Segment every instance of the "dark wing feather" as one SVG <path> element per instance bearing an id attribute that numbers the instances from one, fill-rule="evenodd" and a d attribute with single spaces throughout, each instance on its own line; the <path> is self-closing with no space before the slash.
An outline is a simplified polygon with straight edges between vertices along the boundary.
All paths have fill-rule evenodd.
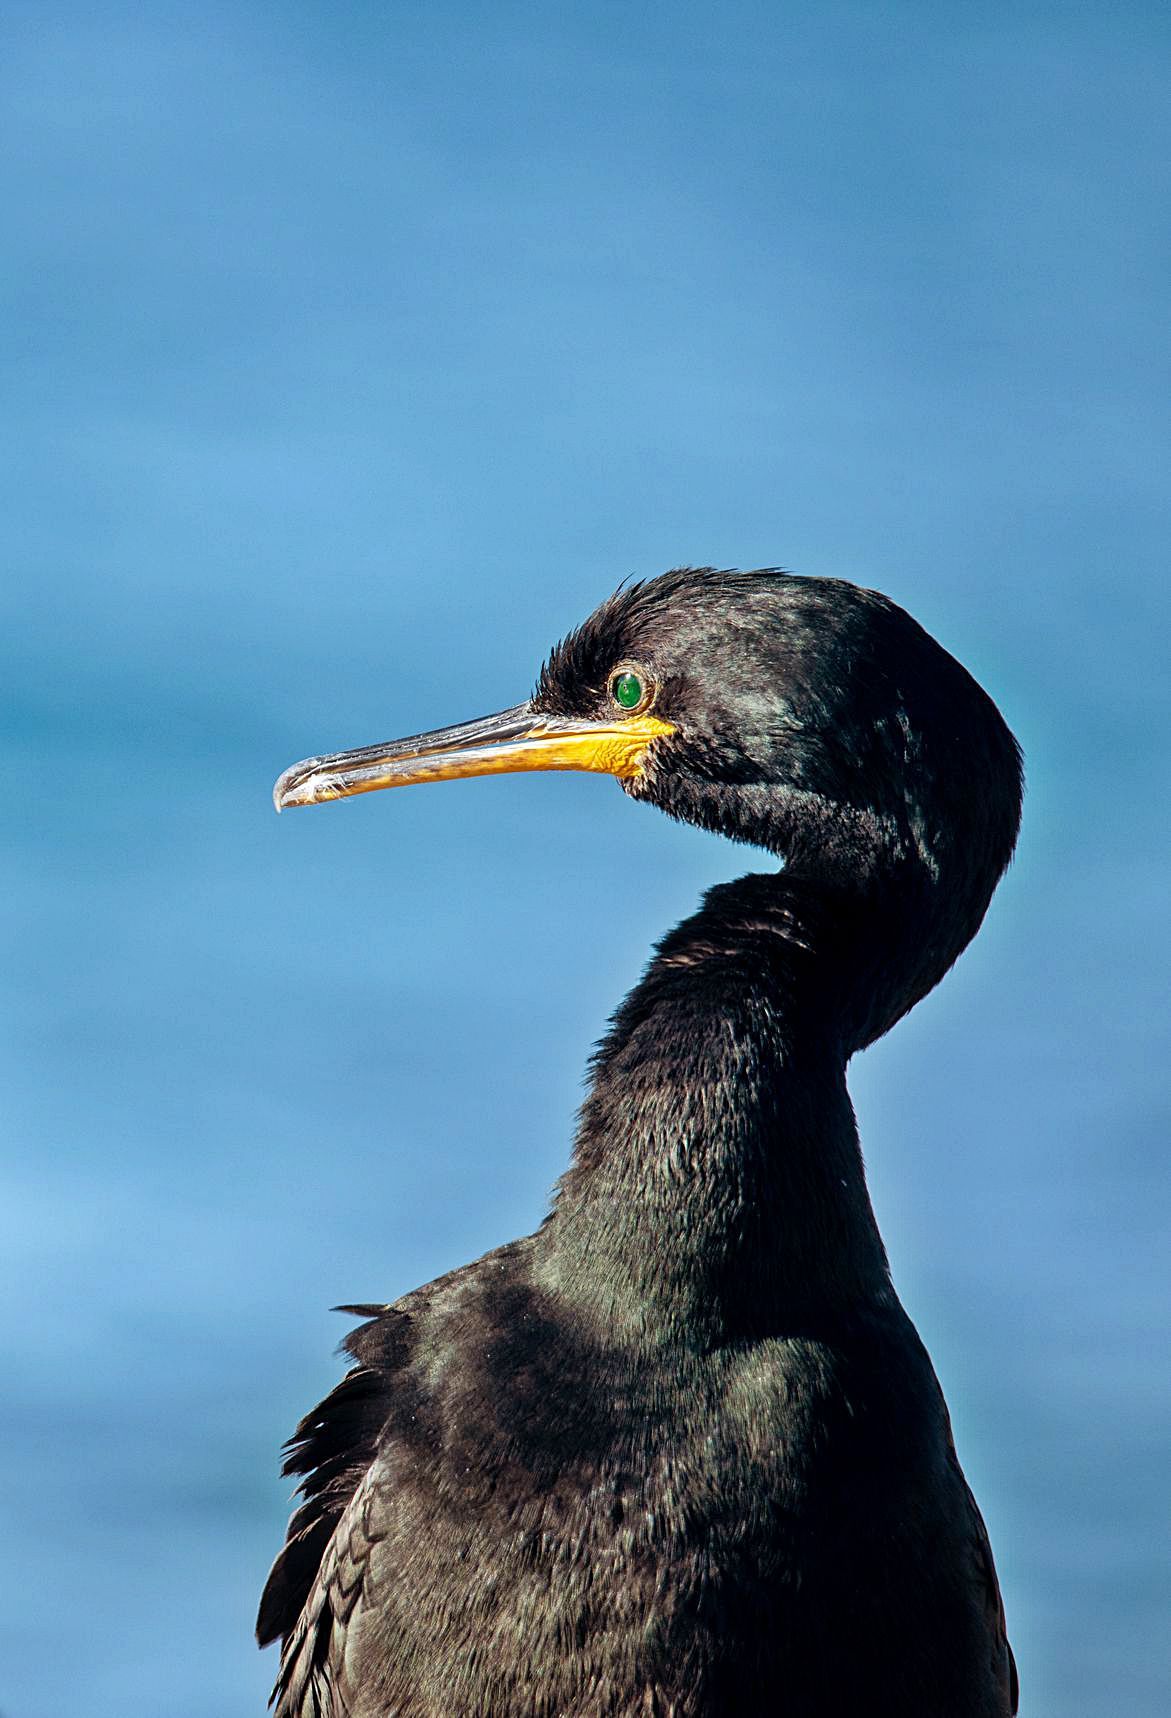
<path id="1" fill-rule="evenodd" d="M 328 1541 L 293 1629 L 283 1642 L 280 1668 L 273 1692 L 274 1718 L 342 1718 L 349 1709 L 347 1698 L 347 1635 L 351 1619 L 364 1593 L 370 1549 L 382 1535 L 371 1521 L 377 1479 L 371 1468 L 363 1476 Z"/>
<path id="2" fill-rule="evenodd" d="M 328 1396 L 301 1421 L 287 1446 L 282 1472 L 304 1476 L 298 1489 L 302 1501 L 290 1519 L 286 1542 L 271 1571 L 260 1602 L 256 1635 L 261 1646 L 282 1639 L 281 1667 L 273 1697 L 279 1718 L 325 1718 L 332 1712 L 330 1643 L 336 1629 L 343 1626 L 355 1602 L 370 1538 L 362 1491 L 390 1410 L 393 1374 L 408 1358 L 411 1344 L 410 1316 L 394 1308 L 361 1306 L 337 1309 L 372 1318 L 346 1338 L 342 1347 L 357 1363 Z"/>

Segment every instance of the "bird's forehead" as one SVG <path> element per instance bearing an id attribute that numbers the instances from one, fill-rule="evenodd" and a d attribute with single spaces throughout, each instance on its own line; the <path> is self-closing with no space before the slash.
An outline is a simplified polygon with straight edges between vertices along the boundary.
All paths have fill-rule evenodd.
<path id="1" fill-rule="evenodd" d="M 603 688 L 610 671 L 621 662 L 638 661 L 662 676 L 694 682 L 720 680 L 729 685 L 784 685 L 797 692 L 805 683 L 848 674 L 862 614 L 846 595 L 865 596 L 833 581 L 806 580 L 772 572 L 724 574 L 704 569 L 684 570 L 616 592 L 555 647 L 543 669 L 536 694 L 543 703 L 560 703 Z"/>

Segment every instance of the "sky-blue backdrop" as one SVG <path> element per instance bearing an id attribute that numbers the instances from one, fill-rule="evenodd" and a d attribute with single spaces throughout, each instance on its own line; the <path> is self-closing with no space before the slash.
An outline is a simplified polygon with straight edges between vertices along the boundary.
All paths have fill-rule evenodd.
<path id="1" fill-rule="evenodd" d="M 908 607 L 992 689 L 1026 746 L 1031 787 L 1021 852 L 979 940 L 941 990 L 854 1068 L 853 1087 L 895 1277 L 935 1356 L 997 1552 L 1030 1718 L 1152 1718 L 1167 1711 L 1171 1419 L 1167 1002 L 1168 728 L 1168 15 L 1163 4 L 439 4 L 52 5 L 9 4 L 3 27 L 4 438 L 0 506 L 4 908 L 0 1706 L 5 1718 L 239 1718 L 261 1711 L 273 1666 L 249 1644 L 255 1598 L 286 1516 L 277 1445 L 335 1377 L 336 1301 L 389 1298 L 535 1224 L 566 1153 L 585 1054 L 656 934 L 752 857 L 635 808 L 604 778 L 514 777 L 273 817 L 270 782 L 294 758 L 497 709 L 527 694 L 546 647 L 622 578 L 679 563 L 772 564 L 874 584 Z"/>

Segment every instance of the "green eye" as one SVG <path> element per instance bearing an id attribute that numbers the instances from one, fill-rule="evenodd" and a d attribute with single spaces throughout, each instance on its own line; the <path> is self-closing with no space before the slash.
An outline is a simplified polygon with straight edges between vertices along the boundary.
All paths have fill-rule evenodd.
<path id="1" fill-rule="evenodd" d="M 615 702 L 625 710 L 634 710 L 644 702 L 644 685 L 638 675 L 628 669 L 616 674 L 611 683 L 611 694 Z"/>

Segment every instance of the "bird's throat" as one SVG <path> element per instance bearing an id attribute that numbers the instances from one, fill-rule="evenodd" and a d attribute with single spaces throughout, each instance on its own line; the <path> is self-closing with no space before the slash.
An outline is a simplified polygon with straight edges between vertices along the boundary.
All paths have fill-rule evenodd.
<path id="1" fill-rule="evenodd" d="M 847 1052 L 822 964 L 829 956 L 824 904 L 783 877 L 749 877 L 710 892 L 700 912 L 664 939 L 639 985 L 623 1003 L 598 1054 L 571 1165 L 539 1241 L 549 1282 L 608 1327 L 637 1341 L 727 1342 L 781 1332 L 814 1308 L 845 1307 L 889 1292 L 885 1258 L 869 1201 L 844 1071 Z"/>

